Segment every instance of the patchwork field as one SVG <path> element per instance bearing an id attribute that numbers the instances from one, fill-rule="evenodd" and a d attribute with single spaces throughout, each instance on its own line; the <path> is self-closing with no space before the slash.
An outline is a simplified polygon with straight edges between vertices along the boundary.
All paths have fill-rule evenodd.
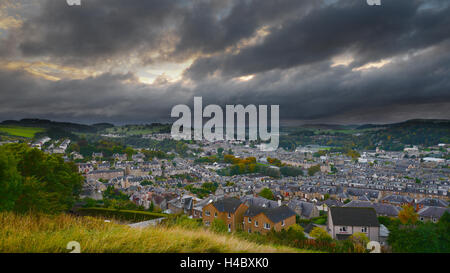
<path id="1" fill-rule="evenodd" d="M 7 135 L 22 137 L 28 138 L 32 138 L 34 137 L 36 133 L 44 132 L 46 130 L 42 128 L 29 127 L 9 126 L 0 126 L 0 132 L 3 132 L 9 134 Z"/>

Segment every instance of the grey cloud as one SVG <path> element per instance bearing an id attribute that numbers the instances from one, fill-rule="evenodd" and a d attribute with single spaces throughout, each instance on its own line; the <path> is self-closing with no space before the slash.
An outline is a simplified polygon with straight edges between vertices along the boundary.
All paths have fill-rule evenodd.
<path id="1" fill-rule="evenodd" d="M 351 67 L 330 67 L 327 61 L 296 69 L 268 71 L 257 75 L 251 82 L 238 82 L 234 80 L 206 79 L 192 87 L 188 88 L 180 82 L 170 84 L 165 82 L 161 85 L 145 85 L 134 82 L 134 75 L 130 74 L 120 75 L 106 74 L 90 79 L 53 82 L 34 78 L 23 72 L 0 72 L 0 81 L 5 83 L 2 87 L 3 99 L 0 103 L 0 118 L 11 118 L 13 112 L 17 117 L 27 112 L 27 116 L 63 117 L 69 120 L 105 120 L 114 122 L 168 120 L 172 106 L 180 103 L 192 105 L 194 96 L 202 96 L 205 104 L 218 104 L 223 106 L 227 104 L 263 104 L 268 105 L 279 104 L 281 119 L 286 120 L 332 121 L 345 123 L 369 121 L 376 122 L 397 121 L 401 118 L 437 117 L 442 118 L 450 118 L 449 108 L 450 104 L 450 56 L 440 55 L 450 49 L 450 43 L 443 43 L 429 51 L 406 59 L 398 58 L 383 68 L 364 71 L 352 71 Z"/>
<path id="2" fill-rule="evenodd" d="M 190 77 L 198 80 L 217 71 L 222 72 L 223 76 L 228 76 L 232 77 L 262 72 L 274 69 L 284 69 L 326 60 L 341 53 L 349 51 L 355 55 L 354 67 L 368 62 L 390 57 L 403 52 L 424 48 L 449 38 L 450 32 L 449 5 L 443 4 L 441 9 L 423 9 L 424 2 L 419 0 L 406 0 L 390 1 L 383 4 L 382 8 L 375 8 L 367 5 L 364 1 L 350 0 L 348 1 L 339 1 L 333 4 L 314 9 L 306 16 L 284 22 L 281 28 L 273 28 L 271 34 L 262 44 L 241 50 L 238 54 L 222 54 L 210 57 L 199 58 L 185 74 Z"/>
<path id="3" fill-rule="evenodd" d="M 7 47 L 0 43 L 0 54 L 11 55 L 7 49 L 19 49 L 25 58 L 47 60 L 81 67 L 112 62 L 116 59 L 142 54 L 142 63 L 158 60 L 147 59 L 146 52 L 163 52 L 163 57 L 176 62 L 200 55 L 179 82 L 171 83 L 162 75 L 152 86 L 138 83 L 135 76 L 136 66 L 126 74 L 108 73 L 82 80 L 66 80 L 52 82 L 32 76 L 24 71 L 0 70 L 0 119 L 31 117 L 53 118 L 58 120 L 131 122 L 168 120 L 172 106 L 180 103 L 192 104 L 193 96 L 202 96 L 205 104 L 279 104 L 281 120 L 352 122 L 380 122 L 423 117 L 450 118 L 450 41 L 449 3 L 442 1 L 399 0 L 383 2 L 382 7 L 368 7 L 364 0 L 318 1 L 281 0 L 277 1 L 221 1 L 217 0 L 185 1 L 92 0 L 83 2 L 83 7 L 69 7 L 60 1 L 47 0 L 40 13 L 25 22 L 23 27 L 9 36 Z M 251 37 L 262 26 L 267 26 L 270 32 L 261 43 L 242 48 L 238 53 L 226 50 Z M 393 62 L 380 69 L 353 71 L 356 66 L 390 57 Z M 331 58 L 342 53 L 351 53 L 355 61 L 348 66 L 331 67 Z M 240 83 L 233 77 L 254 74 L 254 79 Z"/>

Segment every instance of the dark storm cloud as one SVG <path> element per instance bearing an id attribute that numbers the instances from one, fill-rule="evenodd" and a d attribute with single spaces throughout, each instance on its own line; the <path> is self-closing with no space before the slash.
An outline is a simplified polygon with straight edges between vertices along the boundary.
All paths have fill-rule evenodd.
<path id="1" fill-rule="evenodd" d="M 234 80 L 206 79 L 192 88 L 185 87 L 181 84 L 146 85 L 137 83 L 133 74 L 118 75 L 106 74 L 90 79 L 53 82 L 34 78 L 24 72 L 14 72 L 0 71 L 0 81 L 6 83 L 2 88 L 3 99 L 0 103 L 0 118 L 25 117 L 35 116 L 84 121 L 142 121 L 169 120 L 172 106 L 180 103 L 192 105 L 193 96 L 202 96 L 205 104 L 257 104 L 279 104 L 281 120 L 329 121 L 345 123 L 354 122 L 365 122 L 398 121 L 402 119 L 426 117 L 443 118 L 450 118 L 450 57 L 447 53 L 450 49 L 450 43 L 446 42 L 420 54 L 412 55 L 407 59 L 399 58 L 382 68 L 365 71 L 354 71 L 349 67 L 342 66 L 330 68 L 328 63 L 324 62 L 298 69 L 268 71 L 256 76 L 254 80 L 247 82 L 239 82 Z"/>
<path id="2" fill-rule="evenodd" d="M 83 1 L 81 7 L 74 6 L 70 7 L 63 1 L 47 0 L 43 5 L 41 13 L 25 22 L 22 28 L 16 33 L 15 38 L 20 40 L 19 47 L 24 56 L 49 56 L 68 62 L 80 62 L 85 64 L 129 54 L 136 50 L 143 52 L 163 46 L 165 42 L 162 33 L 169 32 L 174 21 L 180 12 L 180 8 L 176 1 L 142 0 L 113 0 L 103 1 L 99 0 Z"/>
<path id="3" fill-rule="evenodd" d="M 101 65 L 134 56 L 141 56 L 142 66 L 149 62 L 157 63 L 163 59 L 179 62 L 191 58 L 197 58 L 181 80 L 172 83 L 162 76 L 152 85 L 140 84 L 136 77 L 139 67 L 129 69 L 122 74 L 107 73 L 82 80 L 62 80 L 55 82 L 42 79 L 23 71 L 0 70 L 0 119 L 31 117 L 51 118 L 62 120 L 131 122 L 169 119 L 171 107 L 180 103 L 192 105 L 193 96 L 202 96 L 205 104 L 257 104 L 268 105 L 279 104 L 281 120 L 353 123 L 398 121 L 413 118 L 450 118 L 450 2 L 435 0 L 426 1 L 414 0 L 382 1 L 382 7 L 369 7 L 364 0 L 318 1 L 281 0 L 277 1 L 224 1 L 220 0 L 182 1 L 95 0 L 83 1 L 82 7 L 69 7 L 60 1 L 46 0 L 41 12 L 24 23 L 23 27 L 6 37 L 7 45 L 0 43 L 0 53 L 15 46 L 24 58 L 43 58 L 50 63 L 61 63 L 79 67 Z M 270 33 L 257 43 L 241 47 L 237 46 L 244 40 L 249 39 L 264 26 Z M 354 61 L 347 66 L 332 66 L 332 58 L 343 53 L 351 55 Z M 369 62 L 377 62 L 383 59 L 391 59 L 390 63 L 378 69 L 354 70 Z M 254 78 L 245 83 L 233 77 L 254 74 Z M 161 52 L 160 59 L 149 57 L 148 52 Z"/>
<path id="4" fill-rule="evenodd" d="M 290 18 L 300 17 L 310 11 L 313 7 L 318 6 L 319 1 L 313 0 L 306 0 L 302 1 L 294 0 L 283 0 L 281 1 L 233 1 L 234 5 L 229 5 L 218 11 L 213 9 L 207 2 L 199 2 L 191 7 L 188 11 L 180 27 L 180 41 L 176 47 L 176 53 L 188 52 L 215 53 L 228 47 L 234 45 L 242 39 L 252 36 L 257 29 L 263 26 L 281 22 Z"/>
<path id="5" fill-rule="evenodd" d="M 195 79 L 199 79 L 216 71 L 222 72 L 226 76 L 233 76 L 246 75 L 276 69 L 284 69 L 329 59 L 335 55 L 349 51 L 354 55 L 355 60 L 353 65 L 357 66 L 401 53 L 426 47 L 439 42 L 450 37 L 450 7 L 444 3 L 442 9 L 422 9 L 425 1 L 411 0 L 385 1 L 380 9 L 366 5 L 365 1 L 353 0 L 347 0 L 315 9 L 306 16 L 297 19 L 285 21 L 280 28 L 273 28 L 271 33 L 262 44 L 244 49 L 237 54 L 224 54 L 198 59 L 187 72 L 187 75 Z"/>
<path id="6" fill-rule="evenodd" d="M 170 114 L 168 107 L 177 103 L 177 100 L 187 101 L 187 93 L 178 85 L 152 87 L 136 82 L 134 74 L 106 74 L 82 80 L 63 80 L 55 82 L 33 77 L 25 72 L 15 72 L 0 70 L 0 82 L 2 82 L 2 99 L 0 103 L 0 119 L 6 119 L 24 117 L 50 117 L 59 119 L 63 118 L 72 120 L 77 119 L 82 121 L 97 120 L 110 120 L 119 122 L 126 120 L 142 120 L 167 119 Z"/>
<path id="7" fill-rule="evenodd" d="M 19 32 L 15 33 L 14 38 L 19 40 L 19 47 L 24 56 L 50 56 L 66 62 L 79 62 L 84 65 L 94 63 L 105 58 L 112 58 L 133 53 L 146 53 L 150 51 L 160 51 L 165 58 L 175 59 L 186 58 L 193 54 L 215 53 L 235 44 L 244 38 L 248 38 L 261 26 L 305 13 L 318 2 L 313 0 L 243 1 L 202 0 L 198 1 L 125 0 L 96 0 L 84 1 L 80 7 L 69 7 L 64 1 L 46 0 L 41 13 L 27 21 Z M 143 55 L 142 58 L 147 61 L 151 61 Z"/>

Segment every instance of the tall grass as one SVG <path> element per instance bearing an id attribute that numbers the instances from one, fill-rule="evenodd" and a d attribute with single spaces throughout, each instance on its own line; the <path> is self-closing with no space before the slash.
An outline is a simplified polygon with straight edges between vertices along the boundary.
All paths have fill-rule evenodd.
<path id="1" fill-rule="evenodd" d="M 0 215 L 0 252 L 7 253 L 66 253 L 71 251 L 66 249 L 67 243 L 75 240 L 81 244 L 81 253 L 185 253 L 198 252 L 202 253 L 231 252 L 261 252 L 265 253 L 274 252 L 302 252 L 293 248 L 259 244 L 239 239 L 228 234 L 220 235 L 204 229 L 188 229 L 177 226 L 163 226 L 143 228 L 139 229 L 113 223 L 106 223 L 100 219 L 89 217 L 75 217 L 64 214 L 52 216 L 44 215 L 20 215 L 3 211 Z"/>

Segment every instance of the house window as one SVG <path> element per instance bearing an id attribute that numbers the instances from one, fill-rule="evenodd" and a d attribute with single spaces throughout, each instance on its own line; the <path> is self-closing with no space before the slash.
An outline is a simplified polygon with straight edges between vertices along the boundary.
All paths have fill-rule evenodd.
<path id="1" fill-rule="evenodd" d="M 436 223 L 437 219 L 435 218 L 433 218 L 433 222 Z"/>
<path id="2" fill-rule="evenodd" d="M 231 232 L 231 224 L 228 224 L 228 232 Z"/>
<path id="3" fill-rule="evenodd" d="M 208 221 L 206 221 L 205 224 L 206 226 L 210 226 L 210 222 Z"/>
<path id="4" fill-rule="evenodd" d="M 217 212 L 215 212 L 214 215 L 217 219 Z"/>
<path id="5" fill-rule="evenodd" d="M 340 227 L 339 230 L 341 232 L 347 232 L 347 227 Z"/>
<path id="6" fill-rule="evenodd" d="M 210 212 L 207 210 L 205 210 L 205 214 L 206 216 L 210 216 Z"/>
<path id="7" fill-rule="evenodd" d="M 249 233 L 251 233 L 251 229 L 249 227 L 248 232 Z"/>
<path id="8" fill-rule="evenodd" d="M 248 221 L 248 223 L 251 223 L 251 218 L 249 216 Z"/>
<path id="9" fill-rule="evenodd" d="M 254 223 L 256 228 L 257 226 L 258 228 L 258 221 L 256 221 Z"/>
<path id="10" fill-rule="evenodd" d="M 424 218 L 422 217 L 419 218 L 421 219 L 419 220 L 424 221 Z"/>
<path id="11" fill-rule="evenodd" d="M 268 223 L 264 223 L 264 229 L 270 229 L 270 224 Z"/>
<path id="12" fill-rule="evenodd" d="M 231 214 L 232 213 L 228 212 L 228 218 L 231 218 Z"/>
<path id="13" fill-rule="evenodd" d="M 282 220 L 281 225 L 281 226 L 285 226 L 285 220 Z"/>
<path id="14" fill-rule="evenodd" d="M 366 233 L 368 232 L 368 228 L 366 227 L 362 227 L 361 230 L 361 232 Z"/>

